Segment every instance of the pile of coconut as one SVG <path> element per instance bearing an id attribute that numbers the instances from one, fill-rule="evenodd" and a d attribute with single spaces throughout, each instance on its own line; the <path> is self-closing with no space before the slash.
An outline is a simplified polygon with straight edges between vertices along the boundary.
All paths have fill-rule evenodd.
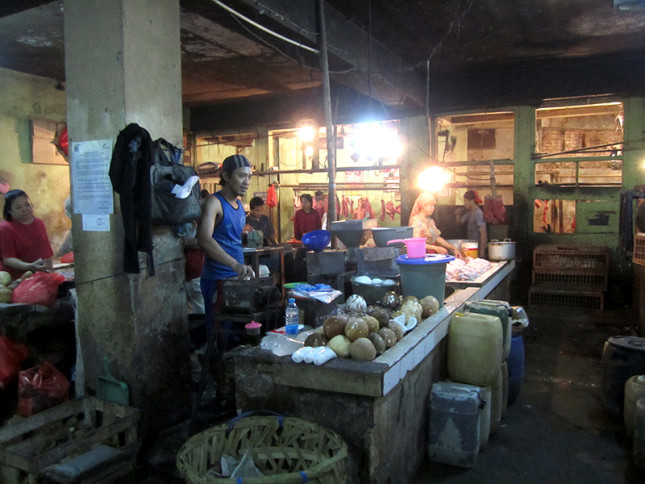
<path id="1" fill-rule="evenodd" d="M 327 346 L 339 357 L 368 361 L 372 360 L 402 339 L 406 333 L 415 327 L 417 323 L 430 316 L 439 309 L 439 302 L 434 296 L 429 295 L 419 300 L 416 296 L 402 297 L 393 291 L 388 291 L 378 305 L 368 306 L 362 296 L 354 294 L 349 297 L 344 305 L 340 306 L 338 313 L 326 319 L 323 324 L 307 337 L 304 345 L 312 347 Z"/>

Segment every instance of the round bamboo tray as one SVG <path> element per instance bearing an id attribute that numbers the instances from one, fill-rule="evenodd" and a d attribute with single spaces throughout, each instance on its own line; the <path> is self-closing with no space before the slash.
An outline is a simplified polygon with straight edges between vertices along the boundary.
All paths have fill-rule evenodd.
<path id="1" fill-rule="evenodd" d="M 242 479 L 245 484 L 283 484 L 308 482 L 324 484 L 338 484 L 347 482 L 347 446 L 343 439 L 336 433 L 315 423 L 294 417 L 270 416 L 250 416 L 212 427 L 189 438 L 182 446 L 177 456 L 177 468 L 188 483 L 228 483 L 239 482 L 235 479 L 220 477 L 216 474 L 221 472 L 220 458 L 224 454 L 240 459 L 246 454 L 252 458 L 256 466 L 264 475 L 263 477 Z"/>

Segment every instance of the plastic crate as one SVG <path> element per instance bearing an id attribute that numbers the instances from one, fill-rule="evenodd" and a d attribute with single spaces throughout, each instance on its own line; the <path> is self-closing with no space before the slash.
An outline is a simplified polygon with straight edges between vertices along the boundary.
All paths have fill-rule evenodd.
<path id="1" fill-rule="evenodd" d="M 634 264 L 645 265 L 645 234 L 641 233 L 634 234 L 633 254 L 632 259 Z"/>
<path id="2" fill-rule="evenodd" d="M 532 273 L 532 285 L 539 286 L 545 289 L 552 288 L 556 288 L 560 289 L 565 288 L 576 290 L 599 291 L 606 291 L 608 286 L 608 272 L 596 273 L 592 271 L 551 271 L 534 270 Z"/>
<path id="3" fill-rule="evenodd" d="M 0 481 L 4 484 L 21 484 L 26 482 L 30 484 L 38 482 L 40 474 L 49 467 L 76 456 L 82 455 L 102 445 L 115 448 L 130 456 L 133 464 L 140 445 L 137 435 L 137 426 L 141 415 L 138 409 L 109 403 L 93 397 L 83 397 L 57 406 L 0 429 Z"/>
<path id="4" fill-rule="evenodd" d="M 545 289 L 537 287 L 531 287 L 529 290 L 529 307 L 533 308 L 542 307 L 564 307 L 572 309 L 582 309 L 602 312 L 604 308 L 604 293 L 595 291 L 579 291 L 567 289 L 558 290 L 556 289 Z"/>
<path id="5" fill-rule="evenodd" d="M 584 271 L 596 273 L 600 273 L 607 272 L 609 267 L 609 252 L 606 247 L 590 246 L 548 245 L 540 245 L 533 250 L 533 270 L 551 270 L 564 272 L 569 271 Z"/>

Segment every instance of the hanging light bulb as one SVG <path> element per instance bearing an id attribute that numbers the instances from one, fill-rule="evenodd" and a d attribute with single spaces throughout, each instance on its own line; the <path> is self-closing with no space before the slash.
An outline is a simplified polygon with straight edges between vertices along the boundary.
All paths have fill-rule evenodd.
<path id="1" fill-rule="evenodd" d="M 437 166 L 430 166 L 430 167 L 421 172 L 417 181 L 417 185 L 424 190 L 430 192 L 440 192 L 451 180 L 451 175 L 441 167 Z"/>
<path id="2" fill-rule="evenodd" d="M 315 135 L 315 131 L 313 127 L 309 125 L 305 125 L 298 129 L 298 130 L 297 134 L 299 139 L 304 142 L 309 142 L 313 141 Z"/>
<path id="3" fill-rule="evenodd" d="M 358 126 L 351 144 L 355 151 L 356 156 L 352 155 L 352 159 L 356 162 L 358 158 L 365 158 L 370 161 L 377 159 L 381 160 L 390 159 L 396 159 L 400 157 L 402 153 L 402 145 L 398 138 L 398 134 L 396 130 L 383 126 L 379 123 L 366 123 Z"/>

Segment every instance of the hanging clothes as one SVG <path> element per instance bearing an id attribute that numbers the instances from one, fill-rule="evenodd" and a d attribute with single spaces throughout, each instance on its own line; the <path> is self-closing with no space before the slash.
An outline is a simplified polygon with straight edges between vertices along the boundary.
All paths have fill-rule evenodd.
<path id="1" fill-rule="evenodd" d="M 109 175 L 114 191 L 120 195 L 120 203 L 124 229 L 124 271 L 128 273 L 140 273 L 138 251 L 146 252 L 148 260 L 148 275 L 154 275 L 153 249 L 151 215 L 152 195 L 150 173 L 150 169 L 154 162 L 154 148 L 153 141 L 148 131 L 135 123 L 131 123 L 119 132 L 112 155 L 109 171 Z"/>

